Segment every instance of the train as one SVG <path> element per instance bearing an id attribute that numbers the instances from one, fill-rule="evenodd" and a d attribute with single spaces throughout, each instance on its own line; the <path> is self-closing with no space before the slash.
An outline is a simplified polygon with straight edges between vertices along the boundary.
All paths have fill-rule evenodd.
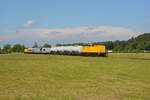
<path id="1" fill-rule="evenodd" d="M 48 48 L 25 48 L 24 51 L 25 54 L 52 54 L 67 55 L 76 55 L 91 56 L 100 56 L 107 57 L 108 55 L 107 47 L 103 45 L 94 45 L 92 46 L 60 46 Z"/>

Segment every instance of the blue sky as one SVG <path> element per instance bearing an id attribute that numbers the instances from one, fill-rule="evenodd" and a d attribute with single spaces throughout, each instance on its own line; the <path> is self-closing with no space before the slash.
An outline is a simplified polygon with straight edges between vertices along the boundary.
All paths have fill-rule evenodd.
<path id="1" fill-rule="evenodd" d="M 39 42 L 37 43 L 41 44 L 46 42 L 51 44 L 60 43 L 87 42 L 101 41 L 114 40 L 124 40 L 128 39 L 133 36 L 136 36 L 145 32 L 150 32 L 150 8 L 149 3 L 150 5 L 150 0 L 0 0 L 0 45 L 8 43 L 13 44 L 17 43 L 21 43 L 27 45 L 31 45 L 35 42 Z"/>

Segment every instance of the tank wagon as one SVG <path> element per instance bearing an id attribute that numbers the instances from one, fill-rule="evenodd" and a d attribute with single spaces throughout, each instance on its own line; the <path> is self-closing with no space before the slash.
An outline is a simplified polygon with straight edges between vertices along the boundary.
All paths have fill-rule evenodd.
<path id="1" fill-rule="evenodd" d="M 107 50 L 106 46 L 102 45 L 96 45 L 92 46 L 61 46 L 57 47 L 45 48 L 28 48 L 24 49 L 24 53 L 27 54 L 53 54 L 68 55 L 78 55 L 93 56 L 107 56 Z"/>

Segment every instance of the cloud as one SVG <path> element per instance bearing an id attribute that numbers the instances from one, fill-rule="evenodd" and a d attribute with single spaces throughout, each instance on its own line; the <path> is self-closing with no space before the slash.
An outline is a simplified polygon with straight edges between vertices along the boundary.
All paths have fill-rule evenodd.
<path id="1" fill-rule="evenodd" d="M 32 20 L 28 20 L 25 24 L 20 25 L 21 28 L 26 28 L 31 26 L 35 24 L 36 23 Z"/>
<path id="2" fill-rule="evenodd" d="M 7 32 L 11 31 L 11 33 L 9 34 L 1 34 L 0 37 L 0 41 L 14 41 L 18 40 L 25 43 L 27 42 L 39 40 L 42 41 L 51 41 L 54 43 L 58 43 L 56 42 L 62 43 L 60 42 L 65 43 L 82 42 L 91 42 L 100 41 L 117 40 L 121 40 L 128 39 L 131 37 L 135 36 L 141 33 L 137 33 L 132 30 L 128 28 L 117 27 L 105 26 L 96 26 L 92 27 L 87 26 L 83 27 L 71 28 L 67 28 L 49 29 L 21 29 L 19 32 L 19 34 L 13 31 L 9 30 L 5 30 Z M 28 26 L 32 25 L 32 22 L 29 22 L 23 25 Z M 4 30 L 2 31 L 1 29 L 0 32 L 4 32 Z"/>

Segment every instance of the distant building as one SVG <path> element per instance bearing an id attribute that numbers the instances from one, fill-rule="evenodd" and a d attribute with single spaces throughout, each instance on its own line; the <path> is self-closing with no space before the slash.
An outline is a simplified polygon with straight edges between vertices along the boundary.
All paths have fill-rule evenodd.
<path id="1" fill-rule="evenodd" d="M 150 52 L 150 50 L 144 50 L 144 53 L 146 53 Z"/>
<path id="2" fill-rule="evenodd" d="M 108 50 L 108 53 L 112 53 L 113 51 L 112 50 Z"/>

